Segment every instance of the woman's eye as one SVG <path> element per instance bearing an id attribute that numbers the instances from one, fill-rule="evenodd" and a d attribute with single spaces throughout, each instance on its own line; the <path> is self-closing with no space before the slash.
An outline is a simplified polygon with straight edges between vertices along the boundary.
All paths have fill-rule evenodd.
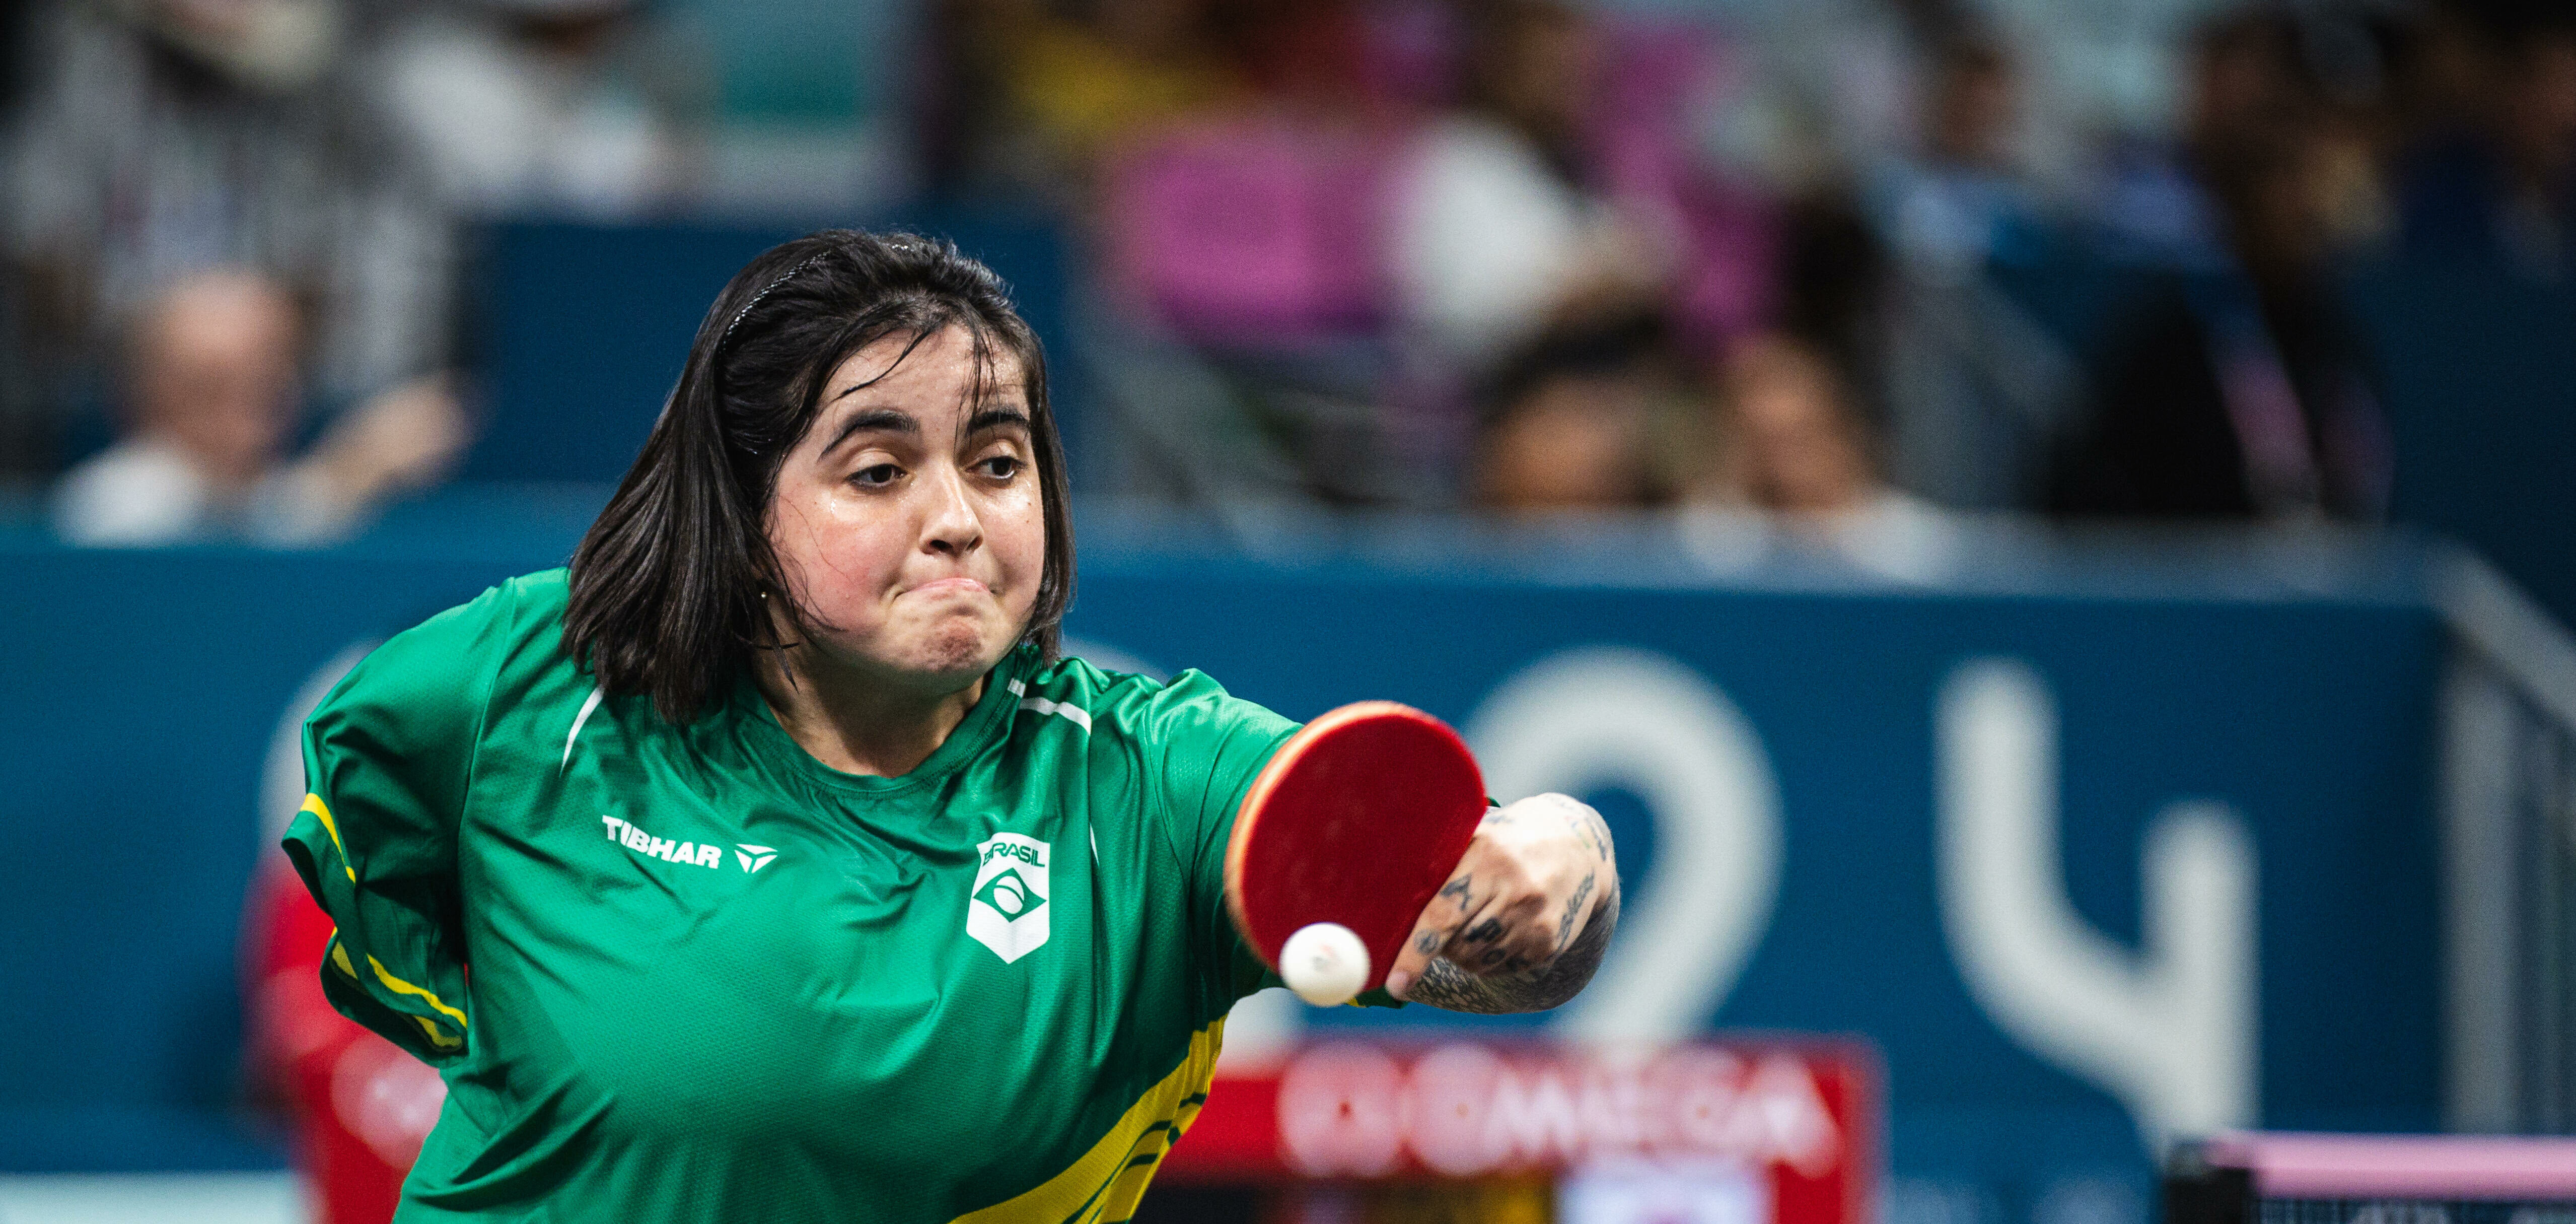
<path id="1" fill-rule="evenodd" d="M 1013 456 L 1004 455 L 987 458 L 979 466 L 983 467 L 989 475 L 997 479 L 1008 480 L 1020 472 L 1024 466 L 1021 460 Z"/>
<path id="2" fill-rule="evenodd" d="M 852 483 L 864 488 L 884 487 L 893 483 L 901 470 L 895 465 L 891 463 L 874 465 L 860 469 L 851 476 Z"/>

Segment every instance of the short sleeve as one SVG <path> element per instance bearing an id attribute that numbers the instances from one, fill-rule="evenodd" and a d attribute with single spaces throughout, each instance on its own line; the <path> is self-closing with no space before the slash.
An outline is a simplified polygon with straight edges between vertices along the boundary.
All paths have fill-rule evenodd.
<path id="1" fill-rule="evenodd" d="M 1187 875 L 1193 926 L 1191 943 L 1205 973 L 1225 985 L 1230 999 L 1262 986 L 1262 966 L 1242 946 L 1224 904 L 1224 860 L 1237 808 L 1262 768 L 1298 725 L 1259 705 L 1233 697 L 1205 674 L 1188 670 L 1151 698 L 1148 758 L 1159 792 L 1165 823 Z"/>
<path id="2" fill-rule="evenodd" d="M 511 601 L 507 588 L 498 588 L 390 639 L 358 664 L 305 722 L 304 743 L 308 797 L 284 838 L 284 848 L 307 889 L 336 925 L 321 972 L 325 994 L 340 1012 L 433 1064 L 465 1051 L 471 1024 L 456 872 L 456 839 L 494 673 L 491 645 L 506 630 Z"/>

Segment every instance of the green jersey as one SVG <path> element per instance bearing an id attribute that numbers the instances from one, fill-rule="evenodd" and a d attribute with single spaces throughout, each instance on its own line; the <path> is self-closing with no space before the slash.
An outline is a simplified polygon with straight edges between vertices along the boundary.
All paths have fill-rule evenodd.
<path id="1" fill-rule="evenodd" d="M 402 1221 L 492 1217 L 556 1221 L 1118 1221 L 1131 1214 L 1161 1154 L 1190 1124 L 1207 1089 L 1229 1005 L 1263 979 L 1223 912 L 1222 857 L 1239 797 L 1293 725 L 1190 672 L 1167 684 L 1017 650 L 991 673 L 980 701 L 932 756 L 904 777 L 849 776 L 822 765 L 785 734 L 747 678 L 708 715 L 674 726 L 643 696 L 605 696 L 559 647 L 568 580 L 559 570 L 513 580 L 386 642 L 341 682 L 304 729 L 310 796 L 284 843 L 307 886 L 338 924 L 322 977 L 337 1008 L 440 1068 L 450 1093 L 404 1189 Z"/>

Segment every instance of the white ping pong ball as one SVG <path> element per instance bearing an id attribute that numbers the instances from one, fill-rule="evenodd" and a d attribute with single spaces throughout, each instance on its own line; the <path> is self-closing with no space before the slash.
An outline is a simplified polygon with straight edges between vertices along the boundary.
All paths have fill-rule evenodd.
<path id="1" fill-rule="evenodd" d="M 1308 925 L 1294 932 L 1283 945 L 1279 963 L 1284 983 L 1305 1002 L 1318 1006 L 1335 1006 L 1348 1002 L 1358 994 L 1368 979 L 1370 968 L 1368 952 L 1356 933 L 1338 923 L 1322 922 Z"/>

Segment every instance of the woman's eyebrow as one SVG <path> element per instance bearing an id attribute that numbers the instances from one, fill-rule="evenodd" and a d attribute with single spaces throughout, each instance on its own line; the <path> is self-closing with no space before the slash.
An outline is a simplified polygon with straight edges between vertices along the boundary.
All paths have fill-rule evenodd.
<path id="1" fill-rule="evenodd" d="M 872 408 L 855 411 L 841 423 L 837 431 L 821 453 L 827 456 L 857 433 L 873 430 L 889 432 L 917 438 L 921 432 L 918 420 L 910 414 L 891 408 Z"/>
<path id="2" fill-rule="evenodd" d="M 1025 410 L 1015 405 L 1000 405 L 977 410 L 967 421 L 964 433 L 969 436 L 999 427 L 1016 426 L 1026 430 L 1032 428 L 1031 418 Z"/>

